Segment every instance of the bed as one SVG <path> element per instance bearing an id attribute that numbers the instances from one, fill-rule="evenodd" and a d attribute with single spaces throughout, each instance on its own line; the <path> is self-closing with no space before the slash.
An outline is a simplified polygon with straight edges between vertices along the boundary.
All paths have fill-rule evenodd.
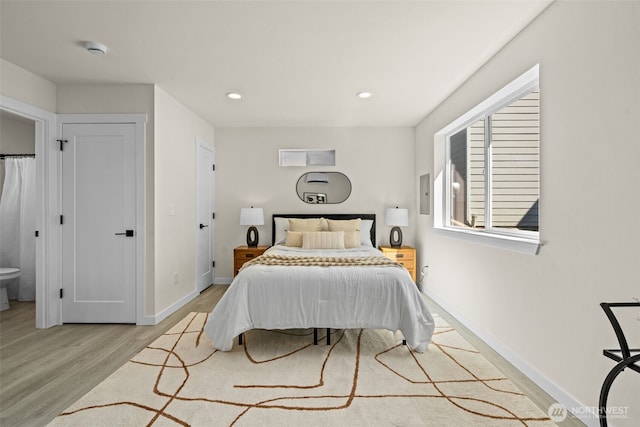
<path id="1" fill-rule="evenodd" d="M 275 214 L 272 221 L 272 245 L 264 254 L 245 264 L 209 316 L 205 329 L 216 349 L 227 352 L 232 349 L 234 338 L 251 329 L 297 329 L 320 328 L 347 329 L 363 328 L 401 331 L 409 348 L 421 353 L 427 348 L 434 330 L 433 319 L 417 287 L 404 267 L 385 258 L 375 245 L 375 214 Z M 331 230 L 301 232 L 305 242 L 302 247 L 290 243 L 298 238 L 299 232 L 287 229 L 291 221 L 306 221 L 315 223 L 320 217 L 324 228 L 329 223 Z M 344 224 L 347 230 L 357 220 L 360 230 L 339 231 Z M 318 245 L 313 239 L 331 239 L 330 245 L 324 240 Z M 345 249 L 338 246 L 340 237 L 345 242 Z M 292 222 L 294 229 L 298 222 Z"/>

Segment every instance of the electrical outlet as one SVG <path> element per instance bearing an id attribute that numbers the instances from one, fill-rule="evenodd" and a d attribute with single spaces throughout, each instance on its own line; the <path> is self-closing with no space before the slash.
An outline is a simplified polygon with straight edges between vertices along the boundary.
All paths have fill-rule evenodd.
<path id="1" fill-rule="evenodd" d="M 173 284 L 176 285 L 178 284 L 178 272 L 174 272 Z"/>

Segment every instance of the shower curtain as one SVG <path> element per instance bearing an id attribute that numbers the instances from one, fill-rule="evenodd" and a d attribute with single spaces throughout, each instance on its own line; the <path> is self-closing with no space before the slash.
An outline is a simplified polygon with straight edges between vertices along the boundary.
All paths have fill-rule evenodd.
<path id="1" fill-rule="evenodd" d="M 21 271 L 21 277 L 7 285 L 7 291 L 9 298 L 24 301 L 30 301 L 35 300 L 35 270 L 36 266 L 35 253 L 35 227 L 36 199 L 35 158 L 5 158 L 5 179 L 0 204 L 0 267 L 18 267 Z"/>

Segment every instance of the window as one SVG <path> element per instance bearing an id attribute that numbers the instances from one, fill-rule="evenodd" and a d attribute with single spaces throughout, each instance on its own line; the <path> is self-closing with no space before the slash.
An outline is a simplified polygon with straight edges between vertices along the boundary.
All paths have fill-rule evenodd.
<path id="1" fill-rule="evenodd" d="M 538 70 L 536 66 L 438 133 L 445 145 L 444 184 L 444 198 L 441 228 L 485 236 L 521 239 L 538 243 L 540 187 L 539 183 L 540 113 Z"/>

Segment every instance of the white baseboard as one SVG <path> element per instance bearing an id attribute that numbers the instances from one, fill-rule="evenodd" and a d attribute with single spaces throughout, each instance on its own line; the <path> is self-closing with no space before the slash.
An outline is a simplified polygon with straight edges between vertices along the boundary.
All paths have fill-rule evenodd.
<path id="1" fill-rule="evenodd" d="M 173 313 L 185 305 L 199 295 L 200 293 L 194 290 L 154 316 L 144 316 L 136 322 L 137 325 L 146 326 L 151 326 L 156 325 Z M 232 282 L 233 278 L 214 278 L 214 285 L 227 285 Z"/>
<path id="2" fill-rule="evenodd" d="M 155 316 L 144 316 L 136 322 L 137 327 L 138 326 L 153 326 L 157 324 L 155 320 Z"/>
<path id="3" fill-rule="evenodd" d="M 194 290 L 154 316 L 144 316 L 141 320 L 137 322 L 137 325 L 151 326 L 156 325 L 192 300 L 197 297 L 200 293 Z"/>
<path id="4" fill-rule="evenodd" d="M 561 387 L 551 381 L 536 369 L 521 359 L 500 342 L 496 340 L 463 315 L 454 309 L 435 294 L 424 287 L 421 287 L 421 291 L 444 309 L 484 342 L 510 363 L 564 407 L 574 414 L 574 416 L 589 427 L 599 427 L 599 420 L 590 414 L 582 414 L 579 408 L 585 408 L 586 405 L 578 401 Z M 573 409 L 578 408 L 578 413 Z"/>

